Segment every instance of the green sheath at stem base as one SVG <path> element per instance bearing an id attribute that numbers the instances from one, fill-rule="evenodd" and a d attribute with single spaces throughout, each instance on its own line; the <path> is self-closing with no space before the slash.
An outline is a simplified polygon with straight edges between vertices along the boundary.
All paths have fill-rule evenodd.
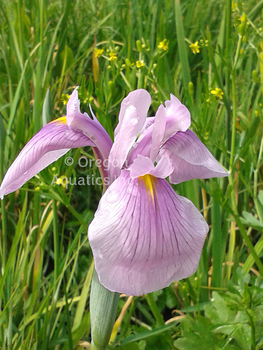
<path id="1" fill-rule="evenodd" d="M 99 281 L 96 271 L 94 270 L 92 281 L 91 289 L 90 302 L 90 312 L 91 332 L 91 336 L 92 340 L 90 350 L 105 350 L 107 345 L 109 341 L 115 319 L 116 311 L 119 297 L 119 293 L 111 292 L 102 286 Z"/>

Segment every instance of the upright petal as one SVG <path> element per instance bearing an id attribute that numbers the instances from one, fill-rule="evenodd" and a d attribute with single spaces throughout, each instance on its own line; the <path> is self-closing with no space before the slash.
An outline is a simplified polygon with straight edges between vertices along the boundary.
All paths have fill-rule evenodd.
<path id="1" fill-rule="evenodd" d="M 150 153 L 150 157 L 152 161 L 155 161 L 157 155 L 163 139 L 165 131 L 166 125 L 166 116 L 165 109 L 163 105 L 160 105 L 157 111 L 155 116 L 154 121 L 151 138 L 152 138 L 151 143 L 152 141 Z"/>
<path id="2" fill-rule="evenodd" d="M 66 153 L 71 148 L 76 148 L 86 146 L 90 146 L 95 147 L 94 143 L 83 134 L 80 132 L 72 130 L 67 126 L 65 117 L 62 117 L 47 124 L 35 135 L 33 136 L 20 152 L 7 171 L 2 182 L 0 189 L 0 198 L 7 194 L 16 190 L 20 187 L 33 176 Z"/>
<path id="3" fill-rule="evenodd" d="M 151 98 L 149 93 L 145 90 L 141 89 L 137 89 L 137 90 L 130 92 L 123 100 L 121 104 L 119 116 L 119 122 L 116 128 L 115 129 L 114 134 L 115 138 L 120 131 L 121 127 L 121 126 L 125 116 L 126 111 L 130 106 L 134 106 L 137 110 L 138 115 L 141 116 L 140 123 L 141 130 L 143 126 L 146 118 L 149 107 L 151 103 Z"/>
<path id="4" fill-rule="evenodd" d="M 167 119 L 166 124 L 165 134 L 163 140 L 164 143 L 167 140 L 172 136 L 178 131 L 186 131 L 189 127 L 191 123 L 190 114 L 189 110 L 174 96 L 171 93 L 169 101 L 165 101 L 166 119 Z"/>
<path id="5" fill-rule="evenodd" d="M 102 197 L 97 211 L 94 218 L 89 227 L 88 234 L 94 257 L 95 265 L 101 284 L 109 290 L 130 295 L 139 295 L 151 292 L 168 286 L 172 282 L 190 276 L 196 270 L 202 247 L 209 228 L 202 216 L 190 201 L 183 197 L 176 195 L 170 185 L 164 180 L 148 175 L 144 178 L 131 179 L 127 170 L 122 170 L 120 177 L 113 182 Z"/>
<path id="6" fill-rule="evenodd" d="M 186 107 L 174 96 L 171 93 L 169 101 L 165 101 L 165 108 L 161 104 L 156 112 L 156 116 L 147 120 L 140 136 L 129 153 L 128 158 L 128 164 L 131 164 L 134 159 L 140 154 L 146 157 L 150 157 L 154 162 L 160 148 L 165 142 L 179 131 L 186 131 L 189 127 L 191 123 L 190 117 L 190 113 Z"/>
<path id="7" fill-rule="evenodd" d="M 170 182 L 175 184 L 195 178 L 203 178 L 203 179 L 215 177 L 223 177 L 229 175 L 220 165 L 209 151 L 193 132 L 188 129 L 187 131 L 177 133 L 166 142 L 161 149 L 160 155 L 165 155 L 169 157 L 173 165 L 174 170 L 169 178 Z"/>
<path id="8" fill-rule="evenodd" d="M 143 127 L 147 116 L 147 112 L 150 105 L 151 99 L 149 93 L 145 90 L 140 89 L 130 93 L 123 101 L 121 105 L 120 113 L 119 118 L 119 123 L 115 129 L 114 138 L 114 142 L 110 152 L 109 159 L 109 164 L 115 164 L 111 169 L 111 175 L 112 179 L 119 175 L 121 169 L 124 163 L 131 148 Z"/>
<path id="9" fill-rule="evenodd" d="M 151 135 L 152 135 L 153 125 L 150 125 L 147 131 L 145 129 L 143 135 L 140 135 L 140 136 L 136 142 L 134 143 L 127 156 L 127 165 L 131 165 L 133 161 L 137 158 L 138 155 L 141 155 L 145 157 L 150 157 L 151 148 L 152 144 L 152 140 Z"/>

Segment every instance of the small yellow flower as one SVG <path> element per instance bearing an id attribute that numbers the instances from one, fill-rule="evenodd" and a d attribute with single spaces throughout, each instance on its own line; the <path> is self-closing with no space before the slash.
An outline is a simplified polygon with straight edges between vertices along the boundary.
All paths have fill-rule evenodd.
<path id="1" fill-rule="evenodd" d="M 69 95 L 67 94 L 62 94 L 61 96 L 61 100 L 64 106 L 65 105 L 66 105 L 69 98 Z"/>
<path id="2" fill-rule="evenodd" d="M 222 99 L 223 93 L 223 92 L 220 88 L 216 88 L 210 91 L 210 93 L 216 97 L 220 99 Z"/>
<path id="3" fill-rule="evenodd" d="M 162 50 L 167 51 L 168 49 L 168 43 L 166 39 L 162 40 L 164 41 L 159 42 L 158 47 L 161 51 Z"/>
<path id="4" fill-rule="evenodd" d="M 192 51 L 194 54 L 198 53 L 201 51 L 199 50 L 200 46 L 198 45 L 198 41 L 196 41 L 196 42 L 189 45 L 189 47 Z"/>
<path id="5" fill-rule="evenodd" d="M 101 57 L 102 53 L 103 53 L 103 49 L 94 48 L 94 57 L 99 57 L 97 58 Z"/>
<path id="6" fill-rule="evenodd" d="M 59 185 L 63 185 L 61 186 L 65 188 L 66 186 L 67 188 L 67 186 L 69 182 L 66 176 L 61 176 L 56 180 L 56 184 Z"/>
<path id="7" fill-rule="evenodd" d="M 138 61 L 136 61 L 136 67 L 139 68 L 143 67 L 144 65 L 144 61 L 142 60 Z"/>
<path id="8" fill-rule="evenodd" d="M 113 61 L 117 60 L 116 52 L 115 52 L 112 50 L 110 50 L 108 59 L 109 61 Z"/>
<path id="9" fill-rule="evenodd" d="M 241 23 L 245 23 L 246 21 L 246 15 L 244 14 L 242 14 L 241 17 L 238 18 L 238 19 Z"/>
<path id="10" fill-rule="evenodd" d="M 232 1 L 231 6 L 232 11 L 235 11 L 236 10 L 238 5 L 236 4 L 238 3 L 233 2 Z"/>

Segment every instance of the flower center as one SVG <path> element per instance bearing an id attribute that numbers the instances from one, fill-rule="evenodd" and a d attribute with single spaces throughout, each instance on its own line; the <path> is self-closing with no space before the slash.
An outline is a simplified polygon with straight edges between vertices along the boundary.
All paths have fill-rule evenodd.
<path id="1" fill-rule="evenodd" d="M 65 116 L 58 118 L 50 122 L 50 123 L 63 124 L 67 124 L 66 120 L 66 116 Z"/>
<path id="2" fill-rule="evenodd" d="M 147 175 L 139 176 L 138 178 L 139 184 L 143 183 L 146 190 L 147 194 L 149 194 L 152 200 L 153 203 L 154 201 L 154 195 L 156 195 L 155 183 L 156 179 L 155 177 L 149 174 L 145 174 Z"/>

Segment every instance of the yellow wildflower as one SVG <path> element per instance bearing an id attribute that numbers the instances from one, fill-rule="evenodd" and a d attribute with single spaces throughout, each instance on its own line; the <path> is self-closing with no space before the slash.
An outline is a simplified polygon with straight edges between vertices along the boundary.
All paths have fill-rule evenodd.
<path id="1" fill-rule="evenodd" d="M 241 15 L 242 16 L 237 19 L 242 23 L 245 23 L 246 21 L 246 16 L 244 13 Z"/>
<path id="2" fill-rule="evenodd" d="M 220 99 L 222 99 L 223 93 L 223 92 L 220 88 L 216 88 L 210 91 L 210 93 L 216 97 Z"/>
<path id="3" fill-rule="evenodd" d="M 56 181 L 55 183 L 58 185 L 63 185 L 61 186 L 65 188 L 66 186 L 67 188 L 67 186 L 69 182 L 66 176 L 60 176 Z"/>
<path id="4" fill-rule="evenodd" d="M 168 49 L 168 43 L 166 39 L 162 40 L 164 41 L 159 42 L 158 47 L 161 51 L 162 50 L 167 51 Z"/>
<path id="5" fill-rule="evenodd" d="M 238 3 L 233 2 L 232 1 L 231 6 L 232 11 L 235 11 L 236 10 L 238 5 L 236 4 Z"/>
<path id="6" fill-rule="evenodd" d="M 136 61 L 136 67 L 139 68 L 143 67 L 144 65 L 144 61 L 142 60 L 138 61 Z"/>
<path id="7" fill-rule="evenodd" d="M 101 57 L 102 53 L 103 53 L 103 49 L 94 48 L 94 57 L 99 57 L 97 58 Z"/>
<path id="8" fill-rule="evenodd" d="M 65 105 L 66 105 L 69 98 L 69 95 L 67 94 L 62 94 L 61 96 L 61 100 L 64 106 Z"/>
<path id="9" fill-rule="evenodd" d="M 198 53 L 201 51 L 199 50 L 200 46 L 198 45 L 198 41 L 196 41 L 196 42 L 189 45 L 189 47 L 192 51 L 194 54 Z"/>
<path id="10" fill-rule="evenodd" d="M 108 60 L 113 61 L 117 60 L 116 52 L 115 52 L 112 50 L 110 50 Z"/>

